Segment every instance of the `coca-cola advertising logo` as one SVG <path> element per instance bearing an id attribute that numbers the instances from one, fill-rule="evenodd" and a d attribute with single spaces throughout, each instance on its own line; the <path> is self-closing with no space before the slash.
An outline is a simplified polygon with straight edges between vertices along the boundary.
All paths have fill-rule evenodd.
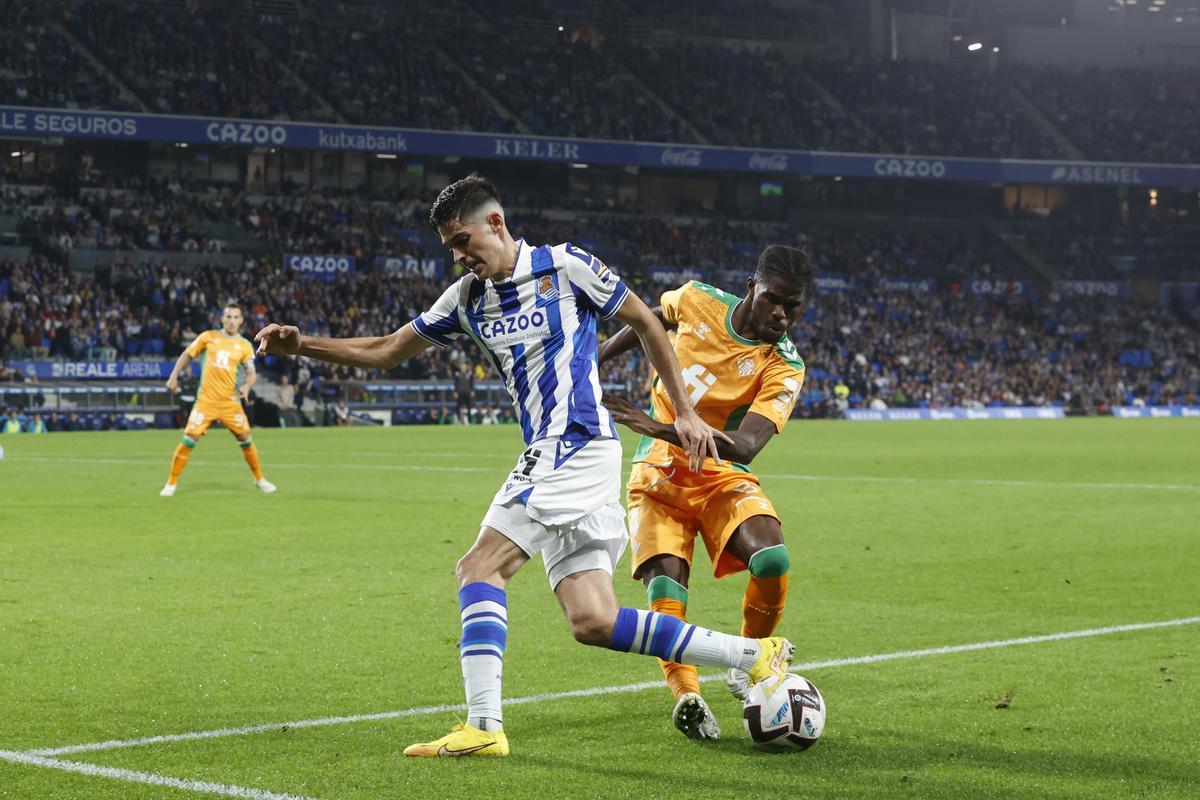
<path id="1" fill-rule="evenodd" d="M 750 157 L 749 164 L 749 168 L 755 170 L 770 171 L 779 172 L 786 171 L 788 167 L 788 155 L 780 153 L 755 153 Z"/>
<path id="2" fill-rule="evenodd" d="M 699 149 L 691 148 L 682 149 L 666 148 L 661 155 L 661 163 L 665 165 L 688 167 L 699 167 L 701 164 L 702 153 Z"/>

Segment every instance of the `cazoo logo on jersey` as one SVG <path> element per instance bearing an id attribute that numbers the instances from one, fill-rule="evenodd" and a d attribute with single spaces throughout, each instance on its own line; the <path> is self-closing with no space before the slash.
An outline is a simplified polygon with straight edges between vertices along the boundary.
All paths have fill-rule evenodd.
<path id="1" fill-rule="evenodd" d="M 494 320 L 485 320 L 479 324 L 479 337 L 490 345 L 505 346 L 546 337 L 549 333 L 548 318 L 546 313 L 539 308 L 529 312 L 523 312 L 504 316 Z"/>
<path id="2" fill-rule="evenodd" d="M 874 163 L 874 173 L 880 176 L 893 177 L 942 178 L 946 173 L 946 164 L 940 160 L 913 158 L 877 158 Z"/>

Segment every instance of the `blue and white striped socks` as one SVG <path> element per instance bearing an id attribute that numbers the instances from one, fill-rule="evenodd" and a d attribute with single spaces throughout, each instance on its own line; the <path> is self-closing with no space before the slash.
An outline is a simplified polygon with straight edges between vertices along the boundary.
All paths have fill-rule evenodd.
<path id="1" fill-rule="evenodd" d="M 462 587 L 458 593 L 461 612 L 462 632 L 460 654 L 468 708 L 467 724 L 482 730 L 494 731 L 502 728 L 501 692 L 503 659 L 507 636 L 506 590 L 479 581 Z"/>
<path id="2" fill-rule="evenodd" d="M 688 623 L 672 616 L 652 611 L 621 607 L 618 613 L 609 649 L 656 656 L 666 661 L 708 667 L 750 669 L 760 654 L 760 645 L 756 639 L 728 635 Z"/>

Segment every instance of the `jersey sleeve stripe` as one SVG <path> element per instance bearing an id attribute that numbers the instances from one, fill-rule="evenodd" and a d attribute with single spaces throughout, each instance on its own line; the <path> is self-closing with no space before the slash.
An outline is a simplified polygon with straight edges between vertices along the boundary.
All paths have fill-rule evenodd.
<path id="1" fill-rule="evenodd" d="M 628 287 L 623 280 L 619 280 L 618 285 L 612 296 L 600 311 L 602 318 L 607 319 L 611 318 L 621 307 L 627 298 L 629 293 Z"/>
<path id="2" fill-rule="evenodd" d="M 452 341 L 446 334 L 462 332 L 457 317 L 447 316 L 435 321 L 431 324 L 426 322 L 420 315 L 412 320 L 414 330 L 424 338 L 440 346 L 448 346 Z"/>

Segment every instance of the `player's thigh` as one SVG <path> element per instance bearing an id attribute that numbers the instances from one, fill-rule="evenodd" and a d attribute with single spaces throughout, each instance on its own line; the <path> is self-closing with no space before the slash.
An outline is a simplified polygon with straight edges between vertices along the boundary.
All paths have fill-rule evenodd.
<path id="1" fill-rule="evenodd" d="M 236 438 L 243 439 L 249 435 L 251 429 L 248 418 L 243 407 L 240 403 L 230 403 L 221 408 L 220 419 L 222 423 Z"/>
<path id="2" fill-rule="evenodd" d="M 782 543 L 782 535 L 777 511 L 752 474 L 732 472 L 709 479 L 709 486 L 700 523 L 700 533 L 713 564 L 714 575 L 719 578 L 746 569 L 749 556 L 755 550 L 746 550 L 747 542 L 743 535 L 736 551 L 730 545 L 735 533 L 753 519 L 764 517 L 774 522 L 774 529 L 767 520 L 751 523 L 747 529 L 752 536 L 765 539 L 772 537 L 776 531 Z"/>
<path id="3" fill-rule="evenodd" d="M 184 431 L 184 435 L 196 441 L 205 435 L 208 429 L 220 416 L 220 410 L 204 403 L 196 402 L 189 414 Z"/>
<path id="4" fill-rule="evenodd" d="M 776 517 L 763 514 L 757 514 L 744 521 L 735 528 L 726 544 L 725 551 L 731 554 L 741 562 L 748 564 L 751 556 L 764 549 L 783 544 L 783 535 L 780 521 Z"/>
<path id="5" fill-rule="evenodd" d="M 665 473 L 657 468 L 639 464 L 635 466 L 628 485 L 627 502 L 633 577 L 645 578 L 643 567 L 652 563 L 661 563 L 662 557 L 674 557 L 690 567 L 697 528 L 692 519 L 694 512 L 688 489 L 671 483 Z"/>

